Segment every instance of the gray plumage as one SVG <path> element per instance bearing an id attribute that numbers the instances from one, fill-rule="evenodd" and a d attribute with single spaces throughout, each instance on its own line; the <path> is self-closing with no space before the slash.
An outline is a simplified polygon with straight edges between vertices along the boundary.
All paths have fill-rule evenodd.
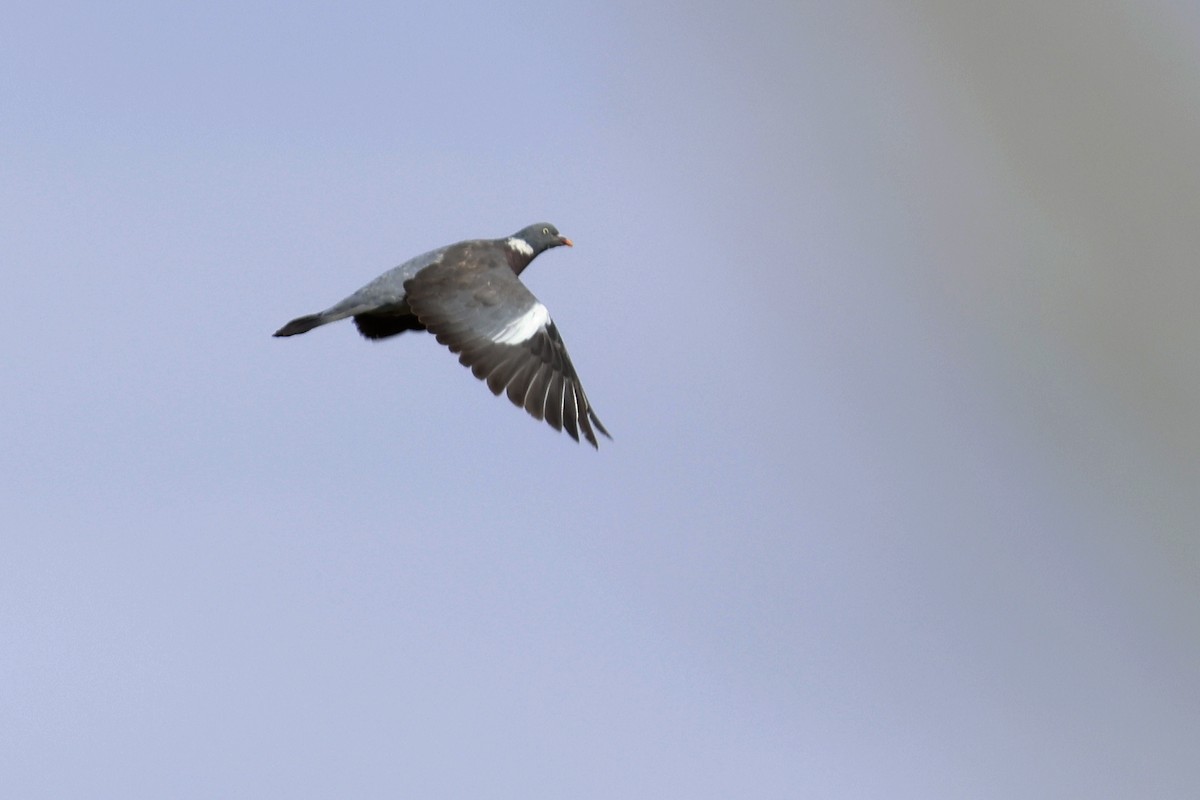
<path id="1" fill-rule="evenodd" d="M 580 433 L 595 447 L 599 447 L 594 430 L 610 436 L 589 404 L 560 335 L 546 309 L 517 277 L 539 253 L 554 247 L 573 244 L 550 223 L 536 223 L 504 239 L 463 241 L 421 254 L 390 270 L 326 310 L 291 320 L 273 335 L 279 337 L 293 336 L 351 316 L 362 336 L 381 340 L 411 330 L 428 330 L 496 394 L 506 393 L 511 402 L 578 441 Z"/>

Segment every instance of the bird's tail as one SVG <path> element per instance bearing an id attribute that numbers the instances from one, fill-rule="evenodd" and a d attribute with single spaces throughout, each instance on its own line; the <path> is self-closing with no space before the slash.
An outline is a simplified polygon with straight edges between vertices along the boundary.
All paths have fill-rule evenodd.
<path id="1" fill-rule="evenodd" d="M 286 337 L 304 333 L 333 320 L 326 317 L 324 313 L 317 313 L 296 318 L 287 323 L 272 335 L 276 337 Z"/>

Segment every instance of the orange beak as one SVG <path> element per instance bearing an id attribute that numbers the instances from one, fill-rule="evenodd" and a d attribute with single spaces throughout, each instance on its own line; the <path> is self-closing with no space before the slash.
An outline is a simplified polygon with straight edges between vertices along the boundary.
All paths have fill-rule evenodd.
<path id="1" fill-rule="evenodd" d="M 572 240 L 564 236 L 560 236 L 560 242 L 565 245 L 569 247 L 573 247 L 573 243 Z"/>

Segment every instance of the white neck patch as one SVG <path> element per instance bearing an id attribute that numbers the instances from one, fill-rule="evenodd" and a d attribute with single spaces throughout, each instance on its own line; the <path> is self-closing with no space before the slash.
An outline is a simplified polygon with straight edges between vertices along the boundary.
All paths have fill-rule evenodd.
<path id="1" fill-rule="evenodd" d="M 515 237 L 509 237 L 506 241 L 506 245 L 515 251 L 527 256 L 532 256 L 534 252 L 532 247 L 525 240 Z"/>
<path id="2" fill-rule="evenodd" d="M 550 318 L 547 308 L 538 301 L 533 307 L 519 317 L 511 321 L 491 337 L 493 342 L 500 344 L 515 345 L 527 341 L 546 325 Z"/>

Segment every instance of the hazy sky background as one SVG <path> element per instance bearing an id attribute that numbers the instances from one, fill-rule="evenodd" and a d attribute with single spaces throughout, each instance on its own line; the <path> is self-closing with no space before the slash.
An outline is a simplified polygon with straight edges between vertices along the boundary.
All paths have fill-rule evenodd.
<path id="1" fill-rule="evenodd" d="M 0 253 L 5 281 L 0 329 L 0 769 L 7 796 L 26 798 L 1111 798 L 1200 796 L 1200 269 L 1200 15 L 1193 1 L 640 3 L 37 3 L 8 2 L 0 32 Z M 598 414 L 616 438 L 594 453 L 496 399 L 428 335 L 367 343 L 345 322 L 285 341 L 269 336 L 286 319 L 323 308 L 410 255 L 462 238 L 503 235 L 546 218 L 577 243 L 538 258 L 525 280 L 553 312 Z"/>

